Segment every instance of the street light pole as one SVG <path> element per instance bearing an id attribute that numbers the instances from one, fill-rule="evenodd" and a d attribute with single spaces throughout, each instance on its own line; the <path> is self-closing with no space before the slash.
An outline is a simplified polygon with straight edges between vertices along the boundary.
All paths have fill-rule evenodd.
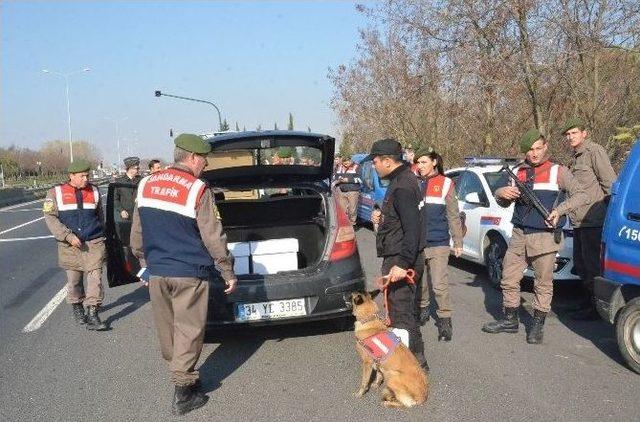
<path id="1" fill-rule="evenodd" d="M 71 117 L 70 106 L 69 83 L 69 76 L 83 72 L 87 72 L 91 70 L 90 68 L 86 68 L 76 71 L 67 73 L 63 73 L 52 71 L 45 69 L 42 70 L 43 73 L 48 73 L 65 78 L 66 92 L 67 107 L 68 117 L 68 130 L 70 153 L 70 161 L 73 162 L 73 149 L 72 140 Z"/>
<path id="2" fill-rule="evenodd" d="M 122 161 L 121 160 L 120 147 L 119 126 L 120 123 L 126 121 L 129 117 L 125 117 L 119 120 L 113 119 L 108 117 L 104 117 L 105 119 L 115 123 L 116 144 L 117 146 L 118 165 L 121 165 Z"/>
<path id="3" fill-rule="evenodd" d="M 155 96 L 158 97 L 163 96 L 175 98 L 180 99 L 208 104 L 212 106 L 216 109 L 218 117 L 219 123 L 219 130 L 223 130 L 221 115 L 219 108 L 212 102 L 204 100 L 186 97 L 174 95 L 163 93 L 159 90 L 155 90 Z"/>

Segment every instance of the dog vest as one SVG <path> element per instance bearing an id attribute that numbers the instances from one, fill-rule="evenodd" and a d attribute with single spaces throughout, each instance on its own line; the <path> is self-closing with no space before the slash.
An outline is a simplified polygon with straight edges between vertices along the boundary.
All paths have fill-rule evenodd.
<path id="1" fill-rule="evenodd" d="M 390 356 L 401 341 L 399 337 L 391 331 L 391 330 L 379 333 L 359 341 L 359 342 L 376 363 L 383 363 Z"/>

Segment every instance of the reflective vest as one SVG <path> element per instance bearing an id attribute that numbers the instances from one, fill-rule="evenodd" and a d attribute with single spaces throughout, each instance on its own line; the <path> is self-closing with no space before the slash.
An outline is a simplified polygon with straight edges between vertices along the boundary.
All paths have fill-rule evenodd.
<path id="1" fill-rule="evenodd" d="M 201 238 L 196 219 L 196 210 L 201 197 L 207 187 L 205 183 L 188 172 L 175 168 L 171 168 L 145 177 L 140 181 L 136 198 L 142 231 L 144 253 L 150 275 L 166 277 L 187 277 L 208 278 L 216 273 L 213 261 Z"/>
<path id="2" fill-rule="evenodd" d="M 98 188 L 90 184 L 81 189 L 76 188 L 67 183 L 54 187 L 56 204 L 58 211 L 58 219 L 78 237 L 83 242 L 104 236 L 103 226 L 98 214 L 98 207 L 100 196 Z"/>
<path id="3" fill-rule="evenodd" d="M 421 211 L 426 238 L 427 247 L 442 246 L 449 246 L 450 241 L 449 226 L 446 211 L 446 197 L 449 192 L 455 185 L 452 179 L 440 174 L 426 179 L 426 187 L 424 191 L 424 196 L 419 205 Z"/>
<path id="4" fill-rule="evenodd" d="M 559 176 L 560 166 L 548 160 L 536 167 L 520 167 L 516 173 L 519 180 L 531 188 L 540 201 L 549 212 L 563 199 L 559 187 Z M 512 220 L 512 224 L 517 227 L 523 229 L 524 233 L 547 232 L 552 230 L 547 227 L 541 214 L 531 205 L 526 202 L 522 196 L 516 201 Z M 558 223 L 559 227 L 563 226 L 566 220 L 563 216 Z"/>
<path id="5" fill-rule="evenodd" d="M 344 192 L 355 191 L 359 191 L 362 182 L 359 176 L 359 166 L 356 164 L 352 164 L 349 168 L 340 165 L 336 168 L 336 172 L 334 178 L 337 179 L 343 177 L 348 179 L 348 182 L 339 184 L 340 190 Z"/>

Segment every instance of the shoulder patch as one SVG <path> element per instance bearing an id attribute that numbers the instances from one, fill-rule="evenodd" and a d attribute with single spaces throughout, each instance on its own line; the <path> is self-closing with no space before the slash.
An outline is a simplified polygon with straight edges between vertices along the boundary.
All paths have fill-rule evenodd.
<path id="1" fill-rule="evenodd" d="M 53 199 L 48 198 L 44 200 L 43 207 L 43 212 L 46 213 L 50 213 L 54 211 L 55 209 L 55 204 Z"/>
<path id="2" fill-rule="evenodd" d="M 214 201 L 213 206 L 213 211 L 215 216 L 218 221 L 221 221 L 222 219 L 218 209 Z"/>

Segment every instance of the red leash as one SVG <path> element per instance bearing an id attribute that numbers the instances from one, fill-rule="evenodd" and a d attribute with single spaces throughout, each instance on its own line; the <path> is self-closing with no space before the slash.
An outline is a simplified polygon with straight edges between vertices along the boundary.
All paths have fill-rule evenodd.
<path id="1" fill-rule="evenodd" d="M 376 279 L 376 284 L 384 294 L 384 305 L 386 313 L 386 317 L 384 321 L 387 326 L 391 326 L 391 321 L 389 316 L 388 297 L 388 287 L 391 282 L 388 275 Z M 395 281 L 396 282 L 405 280 L 408 284 L 415 284 L 414 278 L 415 276 L 415 271 L 412 269 L 408 269 L 406 277 L 403 279 Z"/>

